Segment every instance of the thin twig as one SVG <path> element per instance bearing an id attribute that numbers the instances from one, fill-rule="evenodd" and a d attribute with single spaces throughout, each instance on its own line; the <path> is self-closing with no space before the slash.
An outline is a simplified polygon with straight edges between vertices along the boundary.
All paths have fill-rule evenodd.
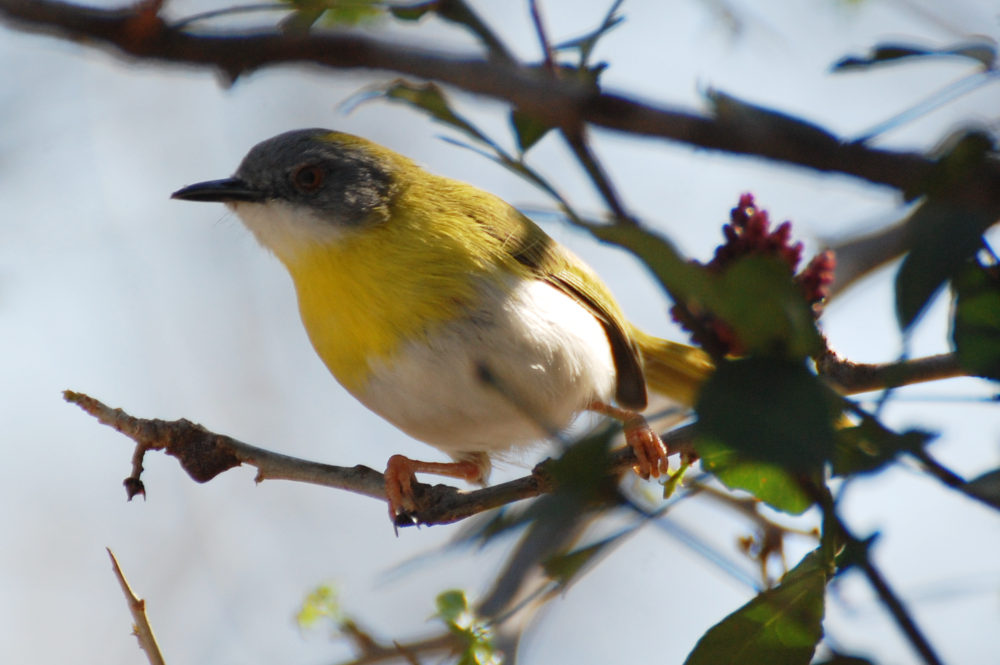
<path id="1" fill-rule="evenodd" d="M 530 12 L 543 57 L 544 68 L 552 75 L 555 75 L 556 69 L 551 46 L 538 4 L 538 0 L 529 0 Z"/>
<path id="2" fill-rule="evenodd" d="M 905 606 L 895 593 L 866 551 L 860 563 L 861 568 L 878 595 L 881 601 L 886 607 L 896 622 L 900 629 L 907 637 L 914 648 L 928 665 L 943 665 L 943 663 Z M 850 539 L 854 545 L 863 547 L 863 543 L 848 532 L 845 525 L 840 521 L 842 533 Z"/>
<path id="3" fill-rule="evenodd" d="M 636 224 L 635 220 L 628 215 L 615 188 L 611 182 L 607 173 L 594 154 L 587 140 L 585 127 L 581 126 L 574 128 L 563 128 L 562 133 L 564 137 L 588 175 L 604 199 L 618 224 Z"/>
<path id="4" fill-rule="evenodd" d="M 997 504 L 988 498 L 969 490 L 969 482 L 936 460 L 924 447 L 909 452 L 914 458 L 918 460 L 926 472 L 946 486 L 994 510 L 998 509 Z"/>
<path id="5" fill-rule="evenodd" d="M 936 652 L 903 603 L 895 593 L 871 558 L 869 547 L 869 543 L 858 538 L 852 533 L 836 511 L 835 502 L 827 487 L 802 478 L 799 485 L 823 511 L 824 529 L 823 539 L 829 543 L 837 543 L 837 548 L 847 553 L 846 565 L 856 565 L 860 567 L 881 601 L 905 636 L 927 665 L 943 665 Z"/>
<path id="6" fill-rule="evenodd" d="M 366 650 L 357 657 L 348 661 L 344 661 L 341 665 L 374 665 L 378 663 L 397 661 L 402 658 L 411 664 L 415 663 L 419 665 L 418 655 L 428 655 L 457 652 L 463 647 L 452 633 L 443 633 L 438 635 L 417 641 L 404 643 L 393 641 L 391 645 L 375 644 Z"/>
<path id="7" fill-rule="evenodd" d="M 145 611 L 145 601 L 135 595 L 126 578 L 113 552 L 107 548 L 113 567 L 114 573 L 119 583 L 126 600 L 133 619 L 133 631 L 139 643 L 140 647 L 146 655 L 150 665 L 165 665 L 165 661 L 157 644 L 154 633 Z"/>

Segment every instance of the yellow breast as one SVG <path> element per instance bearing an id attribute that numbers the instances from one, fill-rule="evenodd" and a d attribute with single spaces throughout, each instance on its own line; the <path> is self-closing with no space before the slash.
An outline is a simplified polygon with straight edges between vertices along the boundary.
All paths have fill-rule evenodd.
<path id="1" fill-rule="evenodd" d="M 402 192 L 396 204 L 392 219 L 359 229 L 344 229 L 320 243 L 315 236 L 284 251 L 268 242 L 288 268 L 296 287 L 302 319 L 314 347 L 334 376 L 350 391 L 357 393 L 363 389 L 372 362 L 388 360 L 405 342 L 425 338 L 444 322 L 450 321 L 473 305 L 477 285 L 483 278 L 500 280 L 521 267 L 496 247 L 493 238 L 484 243 L 478 223 L 471 216 L 477 208 L 465 206 L 460 215 L 449 202 L 447 189 Z"/>

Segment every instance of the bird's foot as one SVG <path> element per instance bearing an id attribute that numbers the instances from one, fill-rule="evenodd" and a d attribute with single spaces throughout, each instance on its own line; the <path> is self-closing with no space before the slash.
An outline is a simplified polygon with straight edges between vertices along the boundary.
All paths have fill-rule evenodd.
<path id="1" fill-rule="evenodd" d="M 668 450 L 659 436 L 650 426 L 644 417 L 638 414 L 634 414 L 624 422 L 624 430 L 626 441 L 633 451 L 637 459 L 637 463 L 633 468 L 636 473 L 646 480 L 651 476 L 655 478 L 668 473 Z"/>
<path id="2" fill-rule="evenodd" d="M 415 494 L 416 473 L 428 473 L 462 479 L 472 483 L 482 484 L 485 480 L 483 465 L 473 461 L 462 461 L 450 463 L 442 463 L 418 461 L 397 454 L 389 458 L 384 475 L 386 496 L 391 521 L 396 525 L 400 519 L 418 512 L 420 506 Z"/>
<path id="3" fill-rule="evenodd" d="M 627 444 L 631 447 L 636 457 L 636 464 L 632 467 L 636 474 L 645 479 L 658 476 L 668 474 L 668 450 L 659 436 L 650 426 L 644 417 L 638 413 L 599 402 L 594 402 L 589 409 L 623 422 L 624 432 Z"/>

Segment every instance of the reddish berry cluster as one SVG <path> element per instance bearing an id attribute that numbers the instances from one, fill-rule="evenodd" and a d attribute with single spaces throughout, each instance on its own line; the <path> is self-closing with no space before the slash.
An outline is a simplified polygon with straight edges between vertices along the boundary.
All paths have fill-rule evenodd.
<path id="1" fill-rule="evenodd" d="M 753 195 L 745 192 L 740 198 L 738 205 L 730 211 L 730 223 L 723 226 L 725 242 L 717 248 L 714 257 L 705 267 L 712 272 L 721 272 L 738 259 L 751 255 L 776 257 L 788 265 L 790 275 L 794 273 L 801 260 L 803 246 L 801 242 L 791 243 L 791 222 L 785 221 L 772 231 L 767 211 L 757 208 Z M 690 332 L 694 341 L 708 349 L 724 354 L 739 355 L 745 352 L 734 331 L 724 322 L 709 312 L 694 311 L 692 307 L 685 305 L 675 305 L 671 311 L 673 318 Z M 819 316 L 834 276 L 835 257 L 832 251 L 827 250 L 813 257 L 805 269 L 793 277 L 807 302 L 812 306 L 815 316 Z"/>
<path id="2" fill-rule="evenodd" d="M 791 236 L 791 222 L 785 221 L 771 232 L 768 212 L 757 208 L 752 194 L 746 193 L 740 196 L 739 204 L 730 211 L 730 223 L 723 226 L 725 242 L 717 248 L 714 257 L 707 265 L 710 270 L 720 272 L 737 259 L 750 255 L 773 256 L 778 257 L 789 265 L 790 271 L 794 272 L 801 258 L 803 246 L 801 242 L 790 244 Z"/>

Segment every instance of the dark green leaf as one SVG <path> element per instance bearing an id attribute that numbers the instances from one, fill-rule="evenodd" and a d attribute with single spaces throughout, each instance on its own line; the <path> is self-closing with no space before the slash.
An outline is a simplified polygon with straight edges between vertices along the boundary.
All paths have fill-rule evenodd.
<path id="1" fill-rule="evenodd" d="M 1000 276 L 996 268 L 983 266 L 975 262 L 969 262 L 952 282 L 956 297 L 952 330 L 952 339 L 955 346 L 959 362 L 963 369 L 974 375 L 1000 380 Z"/>
<path id="2" fill-rule="evenodd" d="M 987 162 L 995 158 L 997 154 L 996 138 L 991 134 L 983 130 L 962 128 L 951 133 L 931 152 L 936 162 L 932 171 L 913 191 L 904 191 L 908 201 L 925 195 L 929 198 L 947 199 L 956 187 L 963 187 L 971 176 Z M 993 219 L 1000 215 L 1000 211 L 994 207 L 991 215 Z"/>
<path id="3" fill-rule="evenodd" d="M 875 47 L 870 55 L 862 57 L 845 57 L 833 65 L 832 71 L 836 72 L 863 69 L 879 65 L 895 63 L 903 59 L 927 57 L 958 56 L 974 60 L 980 64 L 986 69 L 992 68 L 996 64 L 997 51 L 995 43 L 984 41 L 938 49 L 915 46 L 886 44 Z"/>
<path id="4" fill-rule="evenodd" d="M 493 142 L 477 128 L 464 118 L 455 113 L 440 87 L 432 83 L 417 84 L 398 79 L 373 92 L 388 99 L 403 102 L 428 113 L 432 118 L 442 123 L 457 129 L 477 141 L 493 146 Z"/>
<path id="5" fill-rule="evenodd" d="M 554 556 L 545 561 L 543 566 L 545 573 L 562 587 L 566 587 L 589 563 L 604 552 L 606 547 L 614 543 L 628 532 L 624 532 L 579 549 Z"/>
<path id="6" fill-rule="evenodd" d="M 765 591 L 717 624 L 704 634 L 686 660 L 684 665 L 741 665 L 761 663 L 769 665 L 808 665 L 823 634 L 822 627 L 825 587 L 830 572 L 818 550 L 808 555 L 784 577 L 777 587 Z"/>
<path id="7" fill-rule="evenodd" d="M 433 0 L 413 5 L 399 6 L 391 6 L 389 10 L 395 18 L 406 21 L 417 21 L 429 12 L 435 11 L 438 4 L 438 0 Z"/>
<path id="8" fill-rule="evenodd" d="M 726 269 L 720 278 L 712 300 L 704 303 L 706 307 L 729 325 L 748 353 L 779 355 L 791 358 L 801 358 L 815 354 L 822 348 L 822 339 L 816 327 L 813 311 L 794 282 L 792 273 L 787 264 L 774 257 L 750 255 L 740 259 Z"/>
<path id="9" fill-rule="evenodd" d="M 713 439 L 737 452 L 746 459 L 775 464 L 792 472 L 816 472 L 832 457 L 835 441 L 833 424 L 839 400 L 825 384 L 800 361 L 761 357 L 749 357 L 721 361 L 702 387 L 695 408 L 698 418 L 699 438 Z"/>
<path id="10" fill-rule="evenodd" d="M 323 9 L 300 9 L 290 14 L 279 22 L 279 29 L 286 34 L 300 34 L 308 32 L 323 14 Z"/>
<path id="11" fill-rule="evenodd" d="M 1000 469 L 996 469 L 979 476 L 965 484 L 964 488 L 966 492 L 982 499 L 994 507 L 1000 508 Z"/>
<path id="12" fill-rule="evenodd" d="M 918 319 L 932 298 L 980 247 L 982 234 L 993 221 L 993 216 L 981 208 L 964 208 L 955 203 L 927 199 L 911 216 L 907 223 L 912 247 L 900 267 L 895 279 L 896 313 L 901 329 L 906 330 Z"/>
<path id="13" fill-rule="evenodd" d="M 552 127 L 541 122 L 535 117 L 515 109 L 511 113 L 510 119 L 515 132 L 520 152 L 523 154 L 536 144 Z"/>
<path id="14" fill-rule="evenodd" d="M 839 139 L 817 125 L 795 117 L 743 101 L 719 91 L 710 89 L 706 92 L 706 97 L 712 106 L 718 119 L 725 122 L 739 125 L 743 129 L 761 137 L 772 136 L 783 141 L 788 141 L 806 151 L 826 151 L 838 148 L 840 144 Z"/>
<path id="15" fill-rule="evenodd" d="M 879 425 L 875 420 L 866 420 L 857 426 L 841 428 L 837 432 L 837 439 L 833 462 L 833 474 L 838 476 L 876 472 L 895 459 L 900 453 L 917 450 L 926 445 L 932 437 L 930 433 L 914 430 L 898 434 Z"/>
<path id="16" fill-rule="evenodd" d="M 700 300 L 705 300 L 711 287 L 710 276 L 705 269 L 695 265 L 686 260 L 667 238 L 638 225 L 616 224 L 612 225 L 596 225 L 591 228 L 592 233 L 601 240 L 612 243 L 628 250 L 640 259 L 654 274 L 666 291 L 677 301 L 687 301 L 693 298 Z"/>
<path id="17" fill-rule="evenodd" d="M 702 468 L 711 473 L 728 488 L 747 491 L 757 499 L 779 511 L 794 515 L 802 514 L 813 505 L 812 499 L 804 492 L 794 476 L 776 465 L 749 460 L 739 455 L 730 448 L 711 440 L 703 440 L 698 443 L 697 450 L 700 456 Z"/>
<path id="18" fill-rule="evenodd" d="M 546 472 L 553 478 L 558 489 L 547 497 L 556 500 L 556 504 L 565 506 L 564 501 L 577 510 L 583 510 L 586 505 L 617 504 L 620 500 L 616 480 L 606 473 L 610 458 L 609 451 L 612 443 L 621 431 L 617 423 L 608 423 L 607 426 L 599 427 L 567 448 L 559 458 L 551 460 L 547 463 Z M 540 511 L 547 502 L 543 501 L 534 502 Z"/>

